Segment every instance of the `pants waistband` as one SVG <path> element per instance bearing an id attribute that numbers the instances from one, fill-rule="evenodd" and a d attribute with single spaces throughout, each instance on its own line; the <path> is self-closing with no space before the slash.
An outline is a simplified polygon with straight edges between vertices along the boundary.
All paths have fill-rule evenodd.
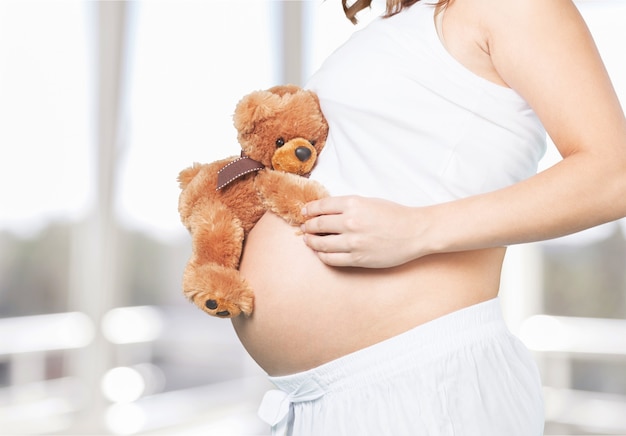
<path id="1" fill-rule="evenodd" d="M 325 391 L 341 389 L 344 384 L 352 385 L 354 378 L 367 378 L 374 372 L 379 379 L 381 365 L 385 365 L 390 373 L 396 368 L 401 367 L 401 361 L 409 360 L 416 366 L 427 364 L 442 355 L 489 337 L 492 334 L 508 333 L 502 314 L 499 299 L 495 298 L 484 302 L 464 308 L 418 326 L 406 332 L 337 359 L 310 370 L 285 376 L 269 377 L 270 381 L 285 392 L 293 392 L 307 380 L 314 379 Z"/>
<path id="2" fill-rule="evenodd" d="M 272 435 L 284 435 L 292 413 L 294 403 L 313 401 L 322 397 L 330 392 L 371 382 L 379 382 L 382 374 L 392 377 L 396 372 L 409 366 L 418 367 L 425 365 L 446 354 L 498 334 L 510 334 L 504 322 L 498 297 L 451 313 L 416 327 L 406 332 L 310 370 L 290 375 L 269 378 L 279 389 L 267 392 L 259 410 L 259 416 L 272 427 Z"/>

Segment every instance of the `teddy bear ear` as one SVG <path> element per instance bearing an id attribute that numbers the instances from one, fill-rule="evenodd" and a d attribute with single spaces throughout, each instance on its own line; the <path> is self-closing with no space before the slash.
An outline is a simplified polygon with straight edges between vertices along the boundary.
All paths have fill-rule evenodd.
<path id="1" fill-rule="evenodd" d="M 234 125 L 238 132 L 243 133 L 250 133 L 253 129 L 256 123 L 267 118 L 267 117 L 272 116 L 277 106 L 279 106 L 281 99 L 280 95 L 268 90 L 263 91 L 255 91 L 243 97 L 237 104 L 233 117 Z"/>
<path id="2" fill-rule="evenodd" d="M 308 95 L 319 105 L 319 99 L 316 93 L 310 90 L 301 87 L 296 85 L 289 84 L 285 85 L 279 85 L 273 87 L 267 90 L 282 97 L 289 94 L 290 95 L 298 94 L 303 95 Z"/>
<path id="3" fill-rule="evenodd" d="M 285 85 L 281 85 L 275 86 L 269 89 L 268 88 L 268 92 L 271 92 L 278 95 L 282 97 L 283 96 L 287 94 L 294 94 L 299 92 L 302 91 L 302 88 L 296 85 L 291 84 L 287 84 Z"/>

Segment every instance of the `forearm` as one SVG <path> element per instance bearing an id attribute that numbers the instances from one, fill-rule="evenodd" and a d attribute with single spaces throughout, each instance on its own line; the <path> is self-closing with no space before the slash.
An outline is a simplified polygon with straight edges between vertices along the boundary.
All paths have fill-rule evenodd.
<path id="1" fill-rule="evenodd" d="M 461 251 L 545 240 L 569 234 L 626 216 L 626 161 L 624 157 L 612 159 L 587 153 L 578 153 L 570 156 L 551 168 L 525 181 L 504 189 L 428 208 L 428 229 L 420 237 L 427 239 L 416 243 L 418 257 L 420 249 L 430 252 L 446 252 Z"/>

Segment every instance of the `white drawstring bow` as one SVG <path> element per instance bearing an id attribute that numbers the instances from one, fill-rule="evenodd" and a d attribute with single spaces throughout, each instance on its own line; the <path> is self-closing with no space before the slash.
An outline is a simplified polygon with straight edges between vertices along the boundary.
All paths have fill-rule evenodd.
<path id="1" fill-rule="evenodd" d="M 272 427 L 272 436 L 287 436 L 287 432 L 289 423 L 292 419 L 293 413 L 293 404 L 315 400 L 322 397 L 325 393 L 322 387 L 314 380 L 307 380 L 290 394 L 280 390 L 271 390 L 266 393 L 261 403 L 258 414 L 261 419 Z"/>

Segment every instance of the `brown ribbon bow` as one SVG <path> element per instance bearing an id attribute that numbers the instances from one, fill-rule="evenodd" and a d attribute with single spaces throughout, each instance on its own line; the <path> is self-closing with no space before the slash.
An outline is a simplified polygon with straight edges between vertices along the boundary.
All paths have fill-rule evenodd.
<path id="1" fill-rule="evenodd" d="M 244 175 L 264 168 L 263 164 L 247 156 L 242 152 L 240 157 L 226 165 L 218 171 L 217 187 L 216 190 L 220 190 L 232 182 Z"/>

